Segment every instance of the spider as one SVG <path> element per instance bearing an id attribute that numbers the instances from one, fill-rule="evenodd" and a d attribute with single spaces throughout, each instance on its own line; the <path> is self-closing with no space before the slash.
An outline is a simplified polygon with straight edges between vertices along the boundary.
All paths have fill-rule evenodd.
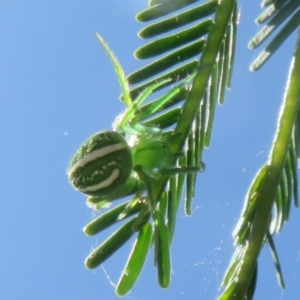
<path id="1" fill-rule="evenodd" d="M 97 34 L 95 34 L 106 51 L 114 65 L 121 87 L 126 108 L 125 112 L 116 118 L 112 130 L 101 131 L 93 135 L 84 142 L 77 151 L 71 161 L 68 171 L 69 180 L 76 190 L 95 198 L 97 202 L 110 201 L 134 194 L 135 198 L 127 204 L 116 208 L 118 212 L 117 218 L 111 218 L 113 211 L 108 213 L 110 219 L 115 222 L 123 218 L 136 204 L 138 199 L 141 204 L 138 210 L 138 216 L 127 223 L 115 234 L 92 252 L 86 260 L 86 265 L 89 269 L 99 265 L 121 246 L 132 234 L 144 226 L 149 226 L 148 220 L 151 215 L 153 220 L 155 253 L 155 262 L 158 266 L 159 278 L 161 286 L 165 287 L 169 286 L 170 276 L 169 249 L 171 240 L 169 236 L 162 209 L 161 200 L 163 189 L 158 189 L 162 181 L 166 184 L 172 175 L 180 174 L 195 173 L 202 170 L 202 165 L 183 167 L 175 167 L 178 159 L 183 155 L 179 153 L 173 153 L 171 149 L 172 141 L 177 138 L 173 131 L 162 131 L 161 126 L 151 126 L 143 120 L 151 117 L 161 109 L 184 88 L 187 82 L 192 79 L 193 75 L 189 76 L 185 81 L 169 91 L 166 95 L 155 101 L 142 105 L 145 101 L 154 91 L 170 81 L 169 79 L 162 80 L 148 87 L 133 101 L 130 95 L 127 81 L 122 68 L 104 40 Z M 84 230 L 89 235 L 96 234 L 90 230 L 89 224 Z M 125 290 L 128 291 L 128 287 L 132 286 L 138 275 L 135 276 Z"/>
<path id="2" fill-rule="evenodd" d="M 169 175 L 180 173 L 198 172 L 201 167 L 177 168 L 172 167 L 173 161 L 181 155 L 170 152 L 170 144 L 172 137 L 172 132 L 162 132 L 160 128 L 151 126 L 146 126 L 138 121 L 156 112 L 174 96 L 180 90 L 180 86 L 173 89 L 158 101 L 148 106 L 146 110 L 140 110 L 141 105 L 154 90 L 160 87 L 171 80 L 165 79 L 145 89 L 138 97 L 135 102 L 132 101 L 125 76 L 121 67 L 102 37 L 97 34 L 99 40 L 106 50 L 113 62 L 120 82 L 127 108 L 124 113 L 117 117 L 113 125 L 113 130 L 102 131 L 95 134 L 86 140 L 80 147 L 71 161 L 68 173 L 69 180 L 76 190 L 91 196 L 96 196 L 100 199 L 108 198 L 112 199 L 121 197 L 130 191 L 141 190 L 145 189 L 145 184 L 135 170 L 136 166 L 146 176 L 153 179 L 158 178 L 160 174 Z"/>

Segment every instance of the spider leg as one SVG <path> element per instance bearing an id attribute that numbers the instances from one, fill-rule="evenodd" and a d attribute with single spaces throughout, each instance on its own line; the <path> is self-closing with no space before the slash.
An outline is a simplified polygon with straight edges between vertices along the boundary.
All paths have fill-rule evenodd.
<path id="1" fill-rule="evenodd" d="M 142 123 L 137 123 L 135 124 L 127 124 L 122 127 L 122 130 L 126 133 L 133 135 L 137 135 L 138 136 L 146 134 L 152 135 L 156 135 L 161 133 L 161 129 L 158 127 L 153 127 L 141 124 Z"/>
<path id="2" fill-rule="evenodd" d="M 124 114 L 122 118 L 119 122 L 116 127 L 116 129 L 120 128 L 121 129 L 129 122 L 133 119 L 137 111 L 142 103 L 152 94 L 155 89 L 170 81 L 170 79 L 164 79 L 166 80 L 159 81 L 159 82 L 148 87 L 140 94 L 136 100 L 132 105 L 128 107 L 127 111 Z M 123 93 L 124 95 L 124 90 Z"/>
<path id="3" fill-rule="evenodd" d="M 146 88 L 144 92 L 139 96 L 132 108 L 131 108 L 126 112 L 121 121 L 119 127 L 132 134 L 140 135 L 145 134 L 149 134 L 153 135 L 161 133 L 161 128 L 140 123 L 141 120 L 146 119 L 156 113 L 164 107 L 167 107 L 177 101 L 179 101 L 175 98 L 179 96 L 179 100 L 181 99 L 183 92 L 185 93 L 186 88 L 185 84 L 192 79 L 195 75 L 191 75 L 183 82 L 179 85 L 172 89 L 164 96 L 141 107 L 140 106 L 145 100 L 153 91 L 156 88 L 160 86 L 170 80 L 164 80 L 159 82 L 155 85 Z M 164 120 L 164 114 L 162 114 L 159 120 Z M 168 112 L 164 113 L 168 115 Z"/>
<path id="4" fill-rule="evenodd" d="M 169 168 L 165 168 L 161 169 L 161 172 L 163 175 L 170 176 L 178 174 L 184 174 L 197 173 L 203 170 L 202 166 L 200 165 L 198 166 L 180 167 Z"/>
<path id="5" fill-rule="evenodd" d="M 159 283 L 163 288 L 167 288 L 170 283 L 171 271 L 170 248 L 170 237 L 168 228 L 165 221 L 164 216 L 161 210 L 157 208 L 157 204 L 160 200 L 156 198 L 159 192 L 156 188 L 157 179 L 155 179 L 150 176 L 144 171 L 142 166 L 139 165 L 134 168 L 140 177 L 144 181 L 146 188 L 149 202 L 150 210 L 154 223 L 154 232 L 155 254 L 155 265 L 157 266 Z"/>
<path id="6" fill-rule="evenodd" d="M 97 33 L 96 32 L 96 36 L 100 43 L 101 44 L 108 55 L 115 69 L 115 72 L 118 78 L 121 89 L 123 94 L 124 100 L 125 103 L 127 107 L 131 107 L 132 105 L 132 100 L 130 96 L 129 85 L 127 80 L 123 69 L 121 65 L 112 51 L 102 37 Z"/>
<path id="7" fill-rule="evenodd" d="M 169 102 L 172 102 L 173 98 L 186 89 L 186 84 L 194 78 L 195 74 L 191 74 L 193 75 L 188 76 L 184 81 L 172 89 L 162 97 L 157 100 L 150 103 L 150 104 L 143 106 L 147 108 L 145 108 L 141 107 L 141 112 L 137 114 L 135 118 L 134 119 L 136 122 L 146 118 L 152 115 L 158 111 Z"/>

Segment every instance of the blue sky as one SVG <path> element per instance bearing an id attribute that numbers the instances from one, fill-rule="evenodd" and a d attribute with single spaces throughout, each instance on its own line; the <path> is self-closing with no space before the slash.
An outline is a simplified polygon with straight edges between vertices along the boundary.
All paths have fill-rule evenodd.
<path id="1" fill-rule="evenodd" d="M 92 212 L 86 207 L 84 196 L 74 191 L 68 182 L 66 174 L 68 163 L 76 149 L 87 137 L 100 130 L 109 129 L 114 119 L 124 108 L 118 99 L 120 91 L 111 63 L 93 34 L 96 30 L 105 38 L 128 74 L 144 64 L 132 56 L 133 51 L 144 43 L 135 35 L 142 25 L 135 21 L 134 15 L 147 6 L 147 1 L 136 1 L 132 0 L 64 1 L 2 0 L 0 6 L 0 126 L 2 169 L 0 176 L 1 206 L 0 229 L 1 244 L 0 251 L 0 299 L 6 300 L 25 299 L 61 300 L 68 299 L 76 300 L 117 299 L 111 282 L 116 283 L 130 251 L 130 242 L 101 267 L 92 271 L 85 269 L 83 262 L 87 254 L 108 235 L 109 231 L 94 237 L 86 237 L 81 230 L 93 217 Z M 259 52 L 247 50 L 247 43 L 259 28 L 253 21 L 260 11 L 259 1 L 242 1 L 235 70 L 232 88 L 227 94 L 225 104 L 217 109 L 216 120 L 211 147 L 205 153 L 206 171 L 198 177 L 197 195 L 193 205 L 194 211 L 192 217 L 185 217 L 182 207 L 179 211 L 177 227 L 172 248 L 172 280 L 170 288 L 166 291 L 158 287 L 152 252 L 136 287 L 125 299 L 135 300 L 170 299 L 215 299 L 224 273 L 233 251 L 231 234 L 242 208 L 245 194 L 253 177 L 266 158 L 271 145 L 279 108 L 284 90 L 284 84 L 295 39 L 295 35 L 260 72 L 254 74 L 248 71 L 250 63 Z M 295 295 L 300 295 L 300 241 L 299 237 L 300 211 L 292 208 L 290 221 L 275 239 L 283 268 L 287 289 L 284 293 L 278 286 L 270 253 L 267 247 L 263 250 L 260 260 L 258 285 L 255 299 L 295 299 Z"/>

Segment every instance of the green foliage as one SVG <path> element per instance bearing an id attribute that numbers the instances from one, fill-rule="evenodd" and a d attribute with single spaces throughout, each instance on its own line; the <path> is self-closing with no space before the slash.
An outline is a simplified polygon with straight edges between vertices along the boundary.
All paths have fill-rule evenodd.
<path id="1" fill-rule="evenodd" d="M 140 59 L 159 58 L 125 77 L 122 68 L 100 36 L 100 41 L 109 54 L 118 75 L 123 93 L 122 99 L 138 123 L 145 127 L 158 128 L 164 136 L 171 136 L 169 145 L 172 156 L 168 162 L 173 168 L 173 173 L 164 173 L 161 168 L 159 176 L 149 176 L 141 166 L 136 166 L 134 171 L 138 179 L 129 184 L 130 188 L 125 187 L 111 196 L 106 198 L 94 196 L 88 198 L 88 204 L 91 208 L 100 209 L 112 201 L 133 194 L 137 196 L 103 214 L 86 226 L 84 230 L 87 235 L 93 235 L 129 217 L 137 215 L 122 226 L 96 249 L 86 260 L 87 267 L 93 268 L 102 263 L 136 233 L 137 238 L 117 286 L 116 293 L 121 296 L 129 292 L 136 282 L 150 248 L 154 245 L 155 261 L 158 272 L 158 282 L 164 288 L 168 288 L 170 281 L 170 254 L 172 239 L 176 226 L 176 214 L 185 187 L 185 212 L 190 216 L 197 174 L 185 171 L 201 162 L 204 149 L 210 145 L 216 106 L 224 101 L 226 88 L 230 88 L 233 69 L 237 26 L 237 2 L 233 0 L 211 0 L 199 4 L 197 0 L 153 0 L 148 3 L 148 8 L 137 15 L 137 20 L 141 22 L 150 22 L 138 34 L 141 39 L 156 38 L 135 51 L 136 58 Z M 280 232 L 289 218 L 292 201 L 298 206 L 298 192 L 297 161 L 299 157 L 300 45 L 300 37 L 298 36 L 284 95 L 272 148 L 268 159 L 255 176 L 245 198 L 245 203 L 239 220 L 233 234 L 236 248 L 223 280 L 224 290 L 218 299 L 253 299 L 258 275 L 258 257 L 263 246 L 269 244 L 280 286 L 285 288 L 278 254 L 273 239 L 273 235 Z M 300 5 L 298 0 L 265 0 L 261 5 L 266 8 L 256 21 L 266 24 L 249 43 L 250 48 L 258 47 L 273 34 L 276 34 L 251 65 L 251 70 L 257 70 L 264 65 L 291 33 L 300 25 Z M 149 91 L 148 95 L 160 94 L 157 99 L 144 103 L 139 96 Z M 166 36 L 165 34 L 172 30 L 176 32 Z M 172 85 L 171 89 L 163 89 Z"/>
<path id="2" fill-rule="evenodd" d="M 265 1 L 261 4 L 267 8 L 264 11 L 255 21 L 260 24 L 267 22 L 257 34 L 253 37 L 249 43 L 249 48 L 254 49 L 260 45 L 275 31 L 283 24 L 282 28 L 279 31 L 271 41 L 259 55 L 251 65 L 251 70 L 255 71 L 259 69 L 276 51 L 280 47 L 290 34 L 294 32 L 299 25 L 300 15 L 300 9 L 296 10 L 299 6 L 299 1 L 295 0 L 285 1 Z"/>
<path id="3" fill-rule="evenodd" d="M 246 197 L 243 211 L 234 233 L 236 249 L 222 284 L 227 287 L 219 299 L 249 299 L 248 294 L 253 288 L 253 274 L 256 274 L 259 254 L 265 243 L 269 244 L 274 261 L 280 286 L 284 288 L 283 276 L 272 235 L 280 232 L 284 224 L 288 221 L 292 198 L 294 198 L 295 205 L 298 206 L 298 195 L 297 160 L 299 156 L 299 103 L 300 87 L 299 83 L 300 67 L 300 36 L 298 36 L 294 55 L 292 59 L 290 70 L 286 86 L 286 90 L 278 120 L 275 136 L 268 160 L 255 177 Z M 249 47 L 257 46 L 266 39 L 271 32 L 276 29 L 282 22 L 287 21 L 284 26 L 252 64 L 252 70 L 256 70 L 263 65 L 295 28 L 299 26 L 300 20 L 299 16 L 300 8 L 295 12 L 295 8 L 300 6 L 299 1 L 273 1 L 258 19 L 259 23 L 269 20 L 268 24 L 251 40 Z M 290 19 L 286 20 L 292 13 L 293 15 Z M 262 3 L 267 6 L 266 2 Z"/>

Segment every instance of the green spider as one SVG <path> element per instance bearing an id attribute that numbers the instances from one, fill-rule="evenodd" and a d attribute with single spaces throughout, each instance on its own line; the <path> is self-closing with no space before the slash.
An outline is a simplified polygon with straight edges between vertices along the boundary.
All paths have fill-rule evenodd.
<path id="1" fill-rule="evenodd" d="M 151 117 L 171 101 L 173 97 L 185 88 L 185 84 L 192 79 L 193 75 L 189 76 L 184 82 L 172 89 L 164 96 L 158 100 L 142 106 L 144 102 L 154 91 L 170 81 L 166 79 L 148 87 L 142 92 L 134 102 L 130 96 L 128 84 L 121 66 L 103 39 L 97 33 L 97 37 L 109 56 L 115 68 L 123 94 L 126 109 L 124 113 L 117 117 L 113 125 L 113 130 L 101 131 L 88 138 L 79 148 L 72 159 L 68 171 L 68 177 L 75 189 L 93 198 L 92 203 L 108 202 L 134 194 L 134 198 L 130 201 L 122 204 L 96 219 L 86 226 L 84 230 L 86 234 L 93 235 L 126 217 L 138 212 L 138 216 L 133 218 L 113 234 L 88 256 L 85 263 L 88 268 L 94 268 L 101 264 L 127 241 L 135 232 L 139 232 L 137 240 L 139 245 L 134 248 L 117 287 L 117 293 L 122 296 L 129 291 L 136 281 L 146 257 L 147 252 L 153 242 L 155 247 L 155 263 L 158 268 L 158 274 L 160 285 L 165 288 L 170 284 L 170 256 L 169 251 L 174 225 L 171 221 L 174 215 L 170 216 L 168 221 L 165 220 L 163 199 L 165 195 L 164 187 L 173 175 L 195 173 L 203 169 L 202 164 L 186 167 L 177 167 L 177 162 L 183 154 L 172 152 L 172 142 L 178 137 L 171 131 L 162 131 L 161 126 L 150 126 L 144 121 Z M 153 226 L 149 222 L 150 216 L 153 221 Z M 163 114 L 168 118 L 168 114 Z M 102 206 L 93 206 L 97 208 Z"/>
<path id="2" fill-rule="evenodd" d="M 106 50 L 113 62 L 122 88 L 125 102 L 127 109 L 122 115 L 118 116 L 113 125 L 114 131 L 102 131 L 97 133 L 84 142 L 78 150 L 71 161 L 68 173 L 69 180 L 76 190 L 91 196 L 96 196 L 100 199 L 109 198 L 113 200 L 115 194 L 117 199 L 131 191 L 141 190 L 145 189 L 145 184 L 139 177 L 135 170 L 137 166 L 142 167 L 141 171 L 151 178 L 155 179 L 162 174 L 169 175 L 184 172 L 196 172 L 200 171 L 201 167 L 191 167 L 183 169 L 172 167 L 173 162 L 180 154 L 171 153 L 170 148 L 170 143 L 172 136 L 171 132 L 162 132 L 160 128 L 156 127 L 145 126 L 138 121 L 145 117 L 156 112 L 175 94 L 179 91 L 179 87 L 172 90 L 146 111 L 140 111 L 140 106 L 153 91 L 169 81 L 168 79 L 157 83 L 145 89 L 139 96 L 134 103 L 130 96 L 125 76 L 121 67 L 103 39 L 98 35 L 96 35 Z"/>

